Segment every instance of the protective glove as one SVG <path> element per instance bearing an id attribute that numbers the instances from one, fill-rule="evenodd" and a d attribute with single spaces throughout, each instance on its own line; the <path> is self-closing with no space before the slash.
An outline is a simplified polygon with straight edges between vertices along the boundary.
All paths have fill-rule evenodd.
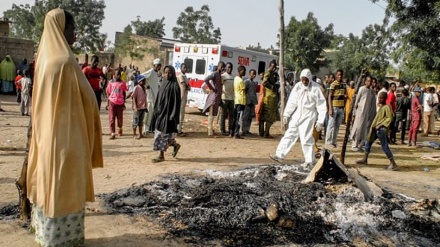
<path id="1" fill-rule="evenodd" d="M 322 130 L 323 124 L 322 123 L 318 123 L 318 121 L 315 125 L 315 130 L 316 128 L 317 132 L 320 132 Z"/>
<path id="2" fill-rule="evenodd" d="M 289 118 L 287 117 L 283 117 L 283 123 L 284 125 L 288 125 L 289 121 Z"/>

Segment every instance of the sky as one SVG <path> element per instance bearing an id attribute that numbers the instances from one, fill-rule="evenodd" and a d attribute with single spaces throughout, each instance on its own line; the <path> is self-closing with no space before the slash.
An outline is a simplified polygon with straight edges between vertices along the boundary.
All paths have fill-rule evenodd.
<path id="1" fill-rule="evenodd" d="M 251 45 L 255 46 L 259 43 L 263 48 L 276 47 L 279 24 L 279 0 L 224 0 L 220 1 L 200 0 L 106 0 L 105 19 L 100 31 L 108 34 L 109 40 L 114 41 L 115 32 L 120 31 L 138 16 L 144 21 L 159 19 L 165 16 L 165 38 L 172 38 L 172 29 L 176 24 L 177 18 L 186 7 L 193 6 L 195 10 L 199 10 L 206 3 L 210 8 L 210 13 L 214 26 L 220 28 L 222 35 L 221 43 L 231 46 L 246 46 Z M 334 23 L 334 33 L 348 36 L 349 32 L 359 36 L 364 28 L 371 24 L 381 24 L 385 14 L 386 1 L 382 0 L 377 4 L 373 4 L 370 0 L 285 0 L 285 26 L 293 16 L 300 21 L 305 19 L 309 12 L 313 12 L 322 29 L 332 23 Z M 4 11 L 11 8 L 13 3 L 18 4 L 33 4 L 35 0 L 1 0 L 0 9 L 0 18 Z"/>

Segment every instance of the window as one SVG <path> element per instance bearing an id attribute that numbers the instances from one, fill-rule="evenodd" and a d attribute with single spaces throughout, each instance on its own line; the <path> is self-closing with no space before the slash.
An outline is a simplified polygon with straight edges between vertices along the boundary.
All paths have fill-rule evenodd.
<path id="1" fill-rule="evenodd" d="M 260 61 L 258 65 L 258 74 L 266 72 L 265 71 L 266 65 L 264 61 Z"/>
<path id="2" fill-rule="evenodd" d="M 192 73 L 193 71 L 193 59 L 187 58 L 184 61 L 184 62 L 187 67 L 187 72 L 185 73 Z"/>
<path id="3" fill-rule="evenodd" d="M 195 73 L 200 75 L 204 75 L 205 73 L 206 65 L 206 61 L 201 59 L 197 59 L 199 60 L 196 60 L 196 68 Z"/>

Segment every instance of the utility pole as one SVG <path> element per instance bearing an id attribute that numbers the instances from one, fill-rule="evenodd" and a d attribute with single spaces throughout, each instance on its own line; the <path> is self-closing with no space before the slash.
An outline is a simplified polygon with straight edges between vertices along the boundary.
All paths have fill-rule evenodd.
<path id="1" fill-rule="evenodd" d="M 285 29 L 284 20 L 284 0 L 280 0 L 279 6 L 280 18 L 279 40 L 280 47 L 279 60 L 279 68 L 280 88 L 281 106 L 280 113 L 283 114 L 284 112 L 286 102 L 285 87 L 284 66 L 284 27 Z M 282 131 L 283 130 L 287 127 L 283 125 L 285 124 L 281 124 Z M 282 115 L 281 118 L 282 120 Z"/>

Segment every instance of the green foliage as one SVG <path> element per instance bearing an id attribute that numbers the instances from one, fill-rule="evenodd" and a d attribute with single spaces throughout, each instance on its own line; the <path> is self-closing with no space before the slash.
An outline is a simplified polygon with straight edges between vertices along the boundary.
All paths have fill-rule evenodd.
<path id="1" fill-rule="evenodd" d="M 328 25 L 324 30 L 319 26 L 317 20 L 313 15 L 313 13 L 309 13 L 304 21 L 299 21 L 292 17 L 291 17 L 290 21 L 285 30 L 285 61 L 288 66 L 297 71 L 307 67 L 313 72 L 317 72 L 321 67 L 325 67 L 329 61 L 323 58 L 324 50 L 330 46 L 333 35 L 333 24 Z"/>
<path id="2" fill-rule="evenodd" d="M 405 80 L 413 80 L 417 79 L 426 80 L 439 80 L 440 62 L 440 0 L 433 0 L 429 1 L 425 0 L 385 0 L 388 2 L 387 11 L 387 16 L 396 19 L 392 25 L 392 29 L 394 36 L 399 38 L 396 44 L 396 50 L 392 55 L 395 62 L 398 63 Z M 376 2 L 379 0 L 370 0 Z"/>
<path id="3" fill-rule="evenodd" d="M 12 8 L 4 12 L 4 17 L 8 18 L 12 23 L 11 32 L 13 37 L 33 40 L 38 44 L 43 30 L 44 18 L 46 13 L 51 10 L 58 7 L 70 12 L 74 16 L 76 29 L 77 40 L 74 46 L 74 52 L 83 52 L 88 53 L 103 50 L 107 35 L 99 33 L 99 29 L 103 24 L 105 4 L 104 0 L 36 0 L 33 6 L 27 5 L 19 5 L 13 4 Z"/>
<path id="4" fill-rule="evenodd" d="M 426 67 L 427 61 L 433 61 L 430 54 L 422 49 L 416 48 L 409 48 L 411 49 L 401 47 L 393 53 L 393 59 L 397 61 L 406 61 L 399 64 L 399 69 L 401 72 L 401 77 L 409 81 L 440 81 L 440 75 L 438 70 L 427 70 Z"/>
<path id="5" fill-rule="evenodd" d="M 164 23 L 165 17 L 162 17 L 162 19 L 157 19 L 153 21 L 150 21 L 144 22 L 140 20 L 140 16 L 137 16 L 137 17 L 136 21 L 132 21 L 131 24 L 135 31 L 135 35 L 145 36 L 153 38 L 161 38 L 165 36 L 164 26 L 166 25 Z"/>
<path id="6" fill-rule="evenodd" d="M 332 45 L 334 50 L 333 52 L 329 53 L 329 57 L 332 61 L 332 67 L 336 69 L 343 69 L 347 77 L 351 78 L 359 73 L 362 68 L 367 68 L 370 73 L 378 77 L 383 78 L 386 74 L 390 59 L 389 55 L 393 39 L 391 38 L 389 30 L 384 26 L 375 24 L 367 26 L 363 31 L 361 38 L 350 33 L 348 37 L 344 37 L 341 35 L 336 37 Z"/>
<path id="7" fill-rule="evenodd" d="M 189 6 L 180 15 L 177 20 L 177 26 L 172 29 L 174 39 L 180 39 L 182 42 L 191 43 L 218 44 L 221 40 L 221 32 L 219 28 L 214 29 L 214 27 L 211 16 L 209 14 L 210 9 L 208 5 L 203 5 L 200 10 L 194 11 L 193 7 Z"/>
<path id="8" fill-rule="evenodd" d="M 121 36 L 117 41 L 116 43 L 115 52 L 119 55 L 123 57 L 123 56 L 127 56 L 129 52 L 134 45 L 134 40 L 131 38 L 132 34 L 132 29 L 131 25 L 127 25 L 124 29 L 124 30 Z"/>
<path id="9" fill-rule="evenodd" d="M 32 35 L 33 31 L 32 29 L 35 25 L 35 21 L 34 17 L 31 12 L 31 7 L 29 4 L 23 5 L 19 5 L 13 4 L 11 9 L 4 12 L 4 17 L 8 18 L 12 22 L 10 36 L 15 38 L 28 39 L 32 40 Z M 16 23 L 22 23 L 25 25 L 20 25 Z"/>

